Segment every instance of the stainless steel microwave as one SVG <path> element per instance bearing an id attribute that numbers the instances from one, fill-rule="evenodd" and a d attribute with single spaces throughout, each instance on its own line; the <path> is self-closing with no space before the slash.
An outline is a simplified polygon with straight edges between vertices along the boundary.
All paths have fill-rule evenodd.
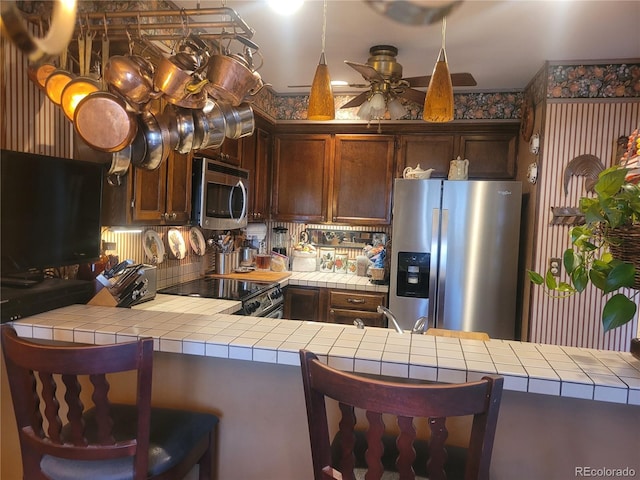
<path id="1" fill-rule="evenodd" d="M 224 230 L 241 228 L 247 225 L 249 171 L 208 158 L 193 157 L 192 188 L 192 221 L 205 229 L 218 230 Z"/>

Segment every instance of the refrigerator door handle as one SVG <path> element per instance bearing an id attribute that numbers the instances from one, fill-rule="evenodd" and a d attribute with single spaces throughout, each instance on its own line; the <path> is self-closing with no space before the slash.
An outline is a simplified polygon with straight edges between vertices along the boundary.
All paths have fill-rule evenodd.
<path id="1" fill-rule="evenodd" d="M 437 299 L 436 303 L 437 307 L 435 322 L 439 328 L 443 328 L 444 324 L 444 308 L 446 284 L 447 270 L 448 240 L 448 219 L 449 209 L 441 209 L 441 224 L 439 248 L 438 276 L 437 295 Z"/>
<path id="2" fill-rule="evenodd" d="M 432 319 L 434 328 L 436 325 L 436 315 L 438 272 L 439 245 L 438 240 L 440 236 L 440 209 L 432 209 L 431 247 L 430 250 L 431 254 L 430 258 L 429 285 L 428 318 Z"/>

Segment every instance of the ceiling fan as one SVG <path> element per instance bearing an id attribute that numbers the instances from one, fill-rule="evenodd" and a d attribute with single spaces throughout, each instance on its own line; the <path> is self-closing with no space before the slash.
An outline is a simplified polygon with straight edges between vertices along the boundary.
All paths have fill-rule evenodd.
<path id="1" fill-rule="evenodd" d="M 424 104 L 426 92 L 414 89 L 417 87 L 428 87 L 432 75 L 402 78 L 402 65 L 395 60 L 399 50 L 393 45 L 377 45 L 370 48 L 370 57 L 365 64 L 345 60 L 346 64 L 358 71 L 369 84 L 369 90 L 358 95 L 341 107 L 342 109 L 360 106 L 369 98 L 379 92 L 391 100 L 399 97 L 420 104 Z M 452 73 L 451 77 L 453 86 L 474 86 L 478 84 L 470 73 Z"/>

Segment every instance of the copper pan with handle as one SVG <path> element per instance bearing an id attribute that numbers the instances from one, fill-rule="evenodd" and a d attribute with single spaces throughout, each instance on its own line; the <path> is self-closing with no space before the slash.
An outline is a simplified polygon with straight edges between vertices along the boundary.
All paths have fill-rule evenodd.
<path id="1" fill-rule="evenodd" d="M 97 91 L 86 96 L 77 105 L 74 115 L 74 127 L 77 134 L 93 149 L 106 152 L 117 152 L 130 145 L 137 133 L 138 125 L 134 113 L 130 111 L 125 101 L 111 92 Z"/>

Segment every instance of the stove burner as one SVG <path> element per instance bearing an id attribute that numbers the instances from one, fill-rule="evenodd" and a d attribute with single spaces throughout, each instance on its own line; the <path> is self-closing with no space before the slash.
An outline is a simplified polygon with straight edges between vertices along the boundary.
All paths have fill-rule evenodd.
<path id="1" fill-rule="evenodd" d="M 163 294 L 198 297 L 242 301 L 242 310 L 238 313 L 243 315 L 264 316 L 283 302 L 283 295 L 278 283 L 265 283 L 232 279 L 214 278 L 202 278 L 178 284 L 160 290 L 156 293 Z"/>

